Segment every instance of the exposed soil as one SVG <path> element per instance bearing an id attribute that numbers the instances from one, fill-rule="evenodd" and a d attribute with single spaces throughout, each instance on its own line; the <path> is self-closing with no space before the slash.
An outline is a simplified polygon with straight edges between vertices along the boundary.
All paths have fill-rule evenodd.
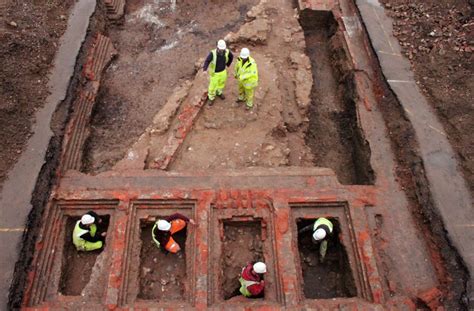
<path id="1" fill-rule="evenodd" d="M 337 26 L 332 14 L 324 12 L 312 12 L 301 16 L 301 23 L 304 30 L 306 42 L 306 52 L 312 63 L 313 85 L 311 95 L 312 101 L 309 116 L 309 128 L 306 137 L 306 141 L 313 151 L 315 165 L 323 167 L 328 167 L 334 170 L 342 184 L 373 184 L 373 178 L 368 177 L 371 173 L 364 170 L 372 171 L 370 167 L 362 169 L 363 163 L 356 155 L 358 149 L 356 145 L 356 137 L 357 119 L 353 102 L 347 102 L 345 94 L 349 92 L 335 67 L 332 55 L 339 52 L 331 49 L 330 41 Z"/>
<path id="2" fill-rule="evenodd" d="M 468 272 L 455 248 L 451 244 L 447 236 L 442 219 L 433 204 L 429 183 L 425 174 L 422 159 L 418 153 L 419 147 L 415 136 L 415 132 L 402 107 L 384 79 L 376 56 L 372 52 L 371 61 L 379 84 L 375 93 L 379 95 L 377 99 L 387 127 L 397 164 L 396 169 L 398 180 L 408 197 L 411 211 L 423 235 L 430 253 L 432 263 L 435 269 L 440 284 L 439 288 L 444 294 L 443 306 L 450 310 L 461 310 L 465 308 L 463 300 L 466 292 L 466 283 L 468 279 Z M 383 225 L 382 217 L 378 216 L 376 221 L 379 228 Z M 419 299 L 417 307 L 428 308 Z"/>
<path id="3" fill-rule="evenodd" d="M 119 53 L 118 59 L 107 70 L 92 122 L 92 131 L 88 152 L 87 171 L 103 171 L 111 168 L 113 164 L 123 157 L 126 151 L 152 121 L 154 115 L 158 112 L 177 85 L 195 73 L 195 63 L 201 58 L 205 58 L 211 49 L 215 47 L 216 41 L 230 31 L 236 30 L 242 23 L 246 13 L 257 1 L 251 0 L 199 2 L 191 0 L 180 1 L 174 8 L 170 2 L 133 0 L 127 2 L 125 22 L 123 26 L 109 25 L 108 33 Z"/>
<path id="4" fill-rule="evenodd" d="M 382 0 L 394 21 L 394 35 L 399 39 L 403 52 L 411 61 L 416 78 L 428 101 L 435 110 L 442 123 L 450 141 L 458 155 L 466 179 L 474 195 L 474 138 L 472 134 L 474 130 L 474 106 L 473 102 L 474 78 L 474 27 L 472 3 L 466 0 L 427 1 L 421 0 L 410 1 L 404 0 Z"/>
<path id="5" fill-rule="evenodd" d="M 0 151 L 0 188 L 7 175 L 8 170 L 12 167 L 24 149 L 27 140 L 31 134 L 30 130 L 35 118 L 34 114 L 43 104 L 48 95 L 47 84 L 47 75 L 51 67 L 58 45 L 59 39 L 66 29 L 69 10 L 75 0 L 59 1 L 61 0 L 39 1 L 32 0 L 18 1 L 5 0 L 0 2 L 0 61 L 2 65 L 0 69 L 0 124 L 2 124 L 0 135 L 1 146 Z"/>
<path id="6" fill-rule="evenodd" d="M 186 228 L 172 236 L 181 247 L 181 251 L 177 254 L 167 253 L 158 248 L 152 239 L 152 230 L 154 223 L 147 223 L 145 222 L 141 224 L 141 239 L 143 243 L 140 255 L 140 275 L 138 299 L 149 300 L 164 301 L 179 300 L 184 299 L 185 290 L 186 268 L 185 250 L 186 238 Z"/>
<path id="7" fill-rule="evenodd" d="M 81 217 L 71 217 L 67 219 L 66 227 L 65 244 L 63 254 L 62 270 L 61 281 L 59 287 L 59 292 L 64 295 L 75 296 L 81 295 L 82 292 L 89 282 L 98 256 L 101 254 L 104 248 L 95 251 L 85 252 L 77 251 L 72 241 L 72 234 L 76 223 Z M 98 229 L 98 233 L 107 231 L 109 220 L 109 216 L 103 216 L 103 222 Z"/>
<path id="8" fill-rule="evenodd" d="M 326 299 L 338 297 L 356 297 L 357 291 L 345 248 L 340 242 L 338 237 L 339 231 L 339 227 L 338 222 L 333 219 L 334 227 L 333 235 L 328 241 L 328 249 L 323 264 L 319 260 L 319 244 L 312 243 L 312 232 L 310 231 L 302 234 L 298 234 L 298 248 L 300 256 L 300 262 L 302 269 L 305 297 L 311 299 Z M 304 220 L 299 220 L 297 224 L 299 230 L 308 225 L 314 224 L 315 219 L 311 220 L 306 219 Z"/>
<path id="9" fill-rule="evenodd" d="M 223 296 L 225 300 L 229 299 L 240 294 L 239 289 L 240 288 L 239 277 L 242 270 L 249 262 L 258 261 L 263 261 L 263 256 L 261 236 L 262 227 L 260 222 L 228 222 L 224 224 L 224 234 L 222 260 L 222 288 Z"/>
<path id="10" fill-rule="evenodd" d="M 407 118 L 403 109 L 392 92 L 384 85 L 381 91 L 380 106 L 389 131 L 392 145 L 397 161 L 396 171 L 399 181 L 409 200 L 411 211 L 423 234 L 440 283 L 440 288 L 445 294 L 444 306 L 448 309 L 457 310 L 463 305 L 462 298 L 465 294 L 468 274 L 457 251 L 452 246 L 446 235 L 446 231 L 442 220 L 433 204 L 428 181 L 425 174 L 422 160 L 417 152 L 419 148 L 414 134 L 414 130 Z"/>

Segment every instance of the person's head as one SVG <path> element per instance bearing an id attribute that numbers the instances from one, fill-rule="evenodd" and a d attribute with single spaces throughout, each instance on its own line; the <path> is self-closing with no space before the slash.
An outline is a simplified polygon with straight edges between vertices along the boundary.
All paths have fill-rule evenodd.
<path id="1" fill-rule="evenodd" d="M 226 49 L 227 48 L 226 43 L 225 41 L 221 39 L 221 40 L 218 41 L 217 46 L 217 52 L 221 53 L 225 53 L 224 52 Z"/>
<path id="2" fill-rule="evenodd" d="M 249 49 L 247 48 L 242 48 L 240 54 L 240 58 L 242 58 L 244 60 L 248 59 L 250 55 Z"/>
<path id="3" fill-rule="evenodd" d="M 165 220 L 161 219 L 160 219 L 156 221 L 157 227 L 157 228 L 162 231 L 169 231 L 171 228 L 171 223 Z"/>
<path id="4" fill-rule="evenodd" d="M 81 218 L 81 222 L 83 225 L 88 226 L 92 225 L 94 223 L 95 219 L 94 217 L 88 214 L 84 214 Z"/>
<path id="5" fill-rule="evenodd" d="M 323 240 L 326 236 L 326 231 L 324 229 L 320 228 L 315 231 L 314 230 L 313 236 L 314 240 L 318 241 Z"/>
<path id="6" fill-rule="evenodd" d="M 253 266 L 253 268 L 254 272 L 259 274 L 263 274 L 267 272 L 266 264 L 262 262 L 256 262 Z"/>

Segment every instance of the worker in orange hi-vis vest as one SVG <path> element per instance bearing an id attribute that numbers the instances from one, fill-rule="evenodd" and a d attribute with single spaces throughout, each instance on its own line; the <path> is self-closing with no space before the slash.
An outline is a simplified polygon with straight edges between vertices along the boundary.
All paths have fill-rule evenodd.
<path id="1" fill-rule="evenodd" d="M 160 247 L 171 253 L 177 253 L 182 249 L 179 245 L 173 238 L 173 234 L 174 234 L 184 229 L 188 223 L 194 224 L 194 221 L 183 215 L 178 213 L 173 214 L 173 215 L 157 220 L 152 230 L 152 238 L 156 245 L 160 248 Z"/>

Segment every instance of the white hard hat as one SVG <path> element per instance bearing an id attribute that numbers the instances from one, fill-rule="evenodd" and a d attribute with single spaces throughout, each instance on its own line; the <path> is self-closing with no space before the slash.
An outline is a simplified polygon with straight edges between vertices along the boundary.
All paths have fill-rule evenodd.
<path id="1" fill-rule="evenodd" d="M 326 236 L 326 231 L 324 229 L 320 228 L 321 229 L 317 229 L 313 234 L 313 238 L 317 241 L 324 239 Z"/>
<path id="2" fill-rule="evenodd" d="M 250 55 L 249 49 L 247 48 L 242 48 L 240 53 L 240 57 L 245 59 L 249 57 Z"/>
<path id="3" fill-rule="evenodd" d="M 95 220 L 96 219 L 92 216 L 88 214 L 84 214 L 81 218 L 81 223 L 85 225 L 93 224 Z"/>
<path id="4" fill-rule="evenodd" d="M 265 273 L 267 272 L 266 265 L 265 263 L 261 262 L 256 262 L 253 266 L 253 270 L 257 273 Z"/>
<path id="5" fill-rule="evenodd" d="M 171 223 L 165 220 L 160 219 L 160 220 L 157 221 L 157 226 L 159 230 L 166 231 L 170 230 L 171 226 Z"/>
<path id="6" fill-rule="evenodd" d="M 225 41 L 221 39 L 222 40 L 219 40 L 217 44 L 217 48 L 221 50 L 225 50 L 226 48 L 226 43 Z"/>

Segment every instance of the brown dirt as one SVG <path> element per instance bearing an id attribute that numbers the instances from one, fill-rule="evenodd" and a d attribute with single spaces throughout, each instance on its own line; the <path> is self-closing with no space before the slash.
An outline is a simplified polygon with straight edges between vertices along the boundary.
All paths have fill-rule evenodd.
<path id="1" fill-rule="evenodd" d="M 92 272 L 98 256 L 102 253 L 103 249 L 89 252 L 78 252 L 72 242 L 72 233 L 76 223 L 81 218 L 77 217 L 70 217 L 67 221 L 63 256 L 61 281 L 59 287 L 59 292 L 64 295 L 75 296 L 81 295 L 83 290 L 90 281 Z M 109 221 L 108 215 L 103 218 L 102 230 L 107 230 Z"/>
<path id="2" fill-rule="evenodd" d="M 301 23 L 305 32 L 306 46 L 306 52 L 312 62 L 313 86 L 311 95 L 312 101 L 309 116 L 310 121 L 306 139 L 307 144 L 311 147 L 314 155 L 314 163 L 318 166 L 332 168 L 342 184 L 373 184 L 373 178 L 367 177 L 371 175 L 370 168 L 362 169 L 363 164 L 355 155 L 357 148 L 355 144 L 357 132 L 352 129 L 357 128 L 357 122 L 354 102 L 346 102 L 345 96 L 349 91 L 339 76 L 332 58 L 333 54 L 340 52 L 332 50 L 330 42 L 336 23 L 332 14 L 315 12 L 310 15 L 302 16 Z"/>
<path id="3" fill-rule="evenodd" d="M 303 277 L 304 293 L 305 297 L 311 299 L 326 299 L 338 297 L 355 297 L 357 293 L 352 273 L 344 246 L 340 242 L 338 236 L 338 224 L 335 222 L 334 236 L 329 240 L 327 253 L 323 263 L 319 263 L 319 244 L 312 243 L 312 232 L 306 232 L 302 234 L 298 234 L 298 246 Z M 304 219 L 297 222 L 298 231 L 308 225 L 313 224 L 315 220 Z"/>
<path id="4" fill-rule="evenodd" d="M 0 71 L 0 123 L 2 127 L 0 134 L 0 140 L 2 144 L 0 150 L 0 186 L 6 178 L 9 169 L 14 165 L 24 148 L 27 140 L 31 134 L 30 130 L 35 118 L 34 114 L 44 103 L 45 99 L 48 95 L 47 84 L 47 75 L 51 67 L 57 49 L 60 36 L 65 32 L 70 7 L 74 4 L 73 0 L 62 1 L 58 0 L 42 1 L 27 0 L 23 1 L 14 1 L 9 0 L 0 2 L 0 61 L 2 65 Z"/>
<path id="5" fill-rule="evenodd" d="M 217 99 L 213 107 L 206 106 L 196 120 L 194 127 L 168 169 L 180 171 L 185 170 L 253 167 L 298 166 L 332 167 L 343 184 L 373 184 L 373 173 L 369 165 L 370 152 L 357 146 L 357 119 L 353 102 L 347 100 L 346 93 L 350 93 L 333 64 L 330 42 L 335 22 L 331 14 L 304 33 L 294 14 L 292 2 L 279 1 L 270 3 L 262 3 L 252 8 L 245 23 L 240 27 L 227 28 L 219 30 L 219 35 L 235 30 L 225 37 L 235 55 L 242 46 L 250 46 L 252 56 L 256 59 L 259 69 L 259 85 L 256 90 L 254 110 L 247 111 L 235 104 L 237 87 L 230 68 L 225 100 Z M 194 61 L 206 55 L 208 50 L 212 48 L 215 37 L 208 36 L 199 41 L 199 29 L 206 25 L 214 30 L 215 24 L 203 24 L 202 17 L 205 13 L 199 11 L 194 23 L 182 26 L 179 19 L 165 6 L 157 13 L 150 3 L 142 1 L 129 6 L 129 14 L 126 19 L 127 31 L 114 27 L 111 34 L 117 44 L 120 54 L 118 61 L 109 68 L 93 123 L 94 132 L 89 145 L 89 164 L 86 171 L 97 172 L 109 169 L 126 151 L 125 147 L 132 144 L 139 132 L 151 124 L 152 112 L 157 112 L 175 87 L 183 84 L 182 78 L 192 78 Z M 166 132 L 161 139 L 153 139 L 148 147 L 148 159 L 154 159 L 161 151 L 169 136 Z M 195 58 L 178 61 L 180 66 L 174 66 L 173 70 L 165 70 L 162 63 L 175 64 L 184 54 Z M 173 36 L 161 23 L 178 27 L 178 34 Z M 198 47 L 202 52 L 193 54 L 181 45 Z M 177 11 L 186 12 L 189 5 L 185 2 L 182 6 L 178 4 Z M 140 86 L 130 89 L 131 78 Z M 361 153 L 366 160 L 359 162 Z M 198 85 L 199 74 L 193 83 Z M 159 105 L 154 99 L 159 96 Z M 223 10 L 230 9 L 225 4 Z"/>
<path id="6" fill-rule="evenodd" d="M 474 26 L 472 6 L 467 0 L 427 1 L 417 0 L 413 1 L 401 0 L 382 0 L 394 20 L 394 34 L 399 39 L 404 54 L 410 59 L 417 80 L 432 107 L 436 110 L 451 143 L 458 154 L 464 174 L 472 193 L 474 193 L 474 138 L 472 134 L 474 130 L 474 107 L 473 103 L 474 77 L 474 61 L 473 57 L 474 47 Z"/>
<path id="7" fill-rule="evenodd" d="M 229 222 L 224 224 L 224 239 L 223 243 L 222 286 L 223 296 L 225 300 L 229 299 L 240 294 L 239 289 L 240 287 L 239 278 L 242 268 L 252 261 L 263 261 L 263 256 L 261 234 L 261 224 L 258 222 Z"/>
<path id="8" fill-rule="evenodd" d="M 152 233 L 153 223 L 142 223 L 141 228 L 141 239 L 143 243 L 140 255 L 140 277 L 138 298 L 145 300 L 167 301 L 184 299 L 185 290 L 186 270 L 185 248 L 186 242 L 186 229 L 176 233 L 173 237 L 180 246 L 182 250 L 177 254 L 166 253 L 156 247 L 152 239 Z"/>
<path id="9" fill-rule="evenodd" d="M 221 0 L 204 3 L 188 0 L 178 2 L 174 12 L 168 3 L 158 3 L 155 1 L 133 0 L 127 2 L 125 22 L 123 26 L 109 25 L 108 33 L 119 53 L 119 57 L 107 70 L 92 122 L 92 133 L 87 154 L 88 162 L 87 171 L 103 171 L 111 168 L 113 164 L 123 157 L 126 151 L 152 121 L 154 115 L 160 110 L 175 87 L 195 73 L 194 65 L 200 58 L 204 58 L 215 45 L 216 41 L 230 31 L 237 29 L 244 19 L 246 12 L 258 1 L 254 0 L 225 1 Z"/>

